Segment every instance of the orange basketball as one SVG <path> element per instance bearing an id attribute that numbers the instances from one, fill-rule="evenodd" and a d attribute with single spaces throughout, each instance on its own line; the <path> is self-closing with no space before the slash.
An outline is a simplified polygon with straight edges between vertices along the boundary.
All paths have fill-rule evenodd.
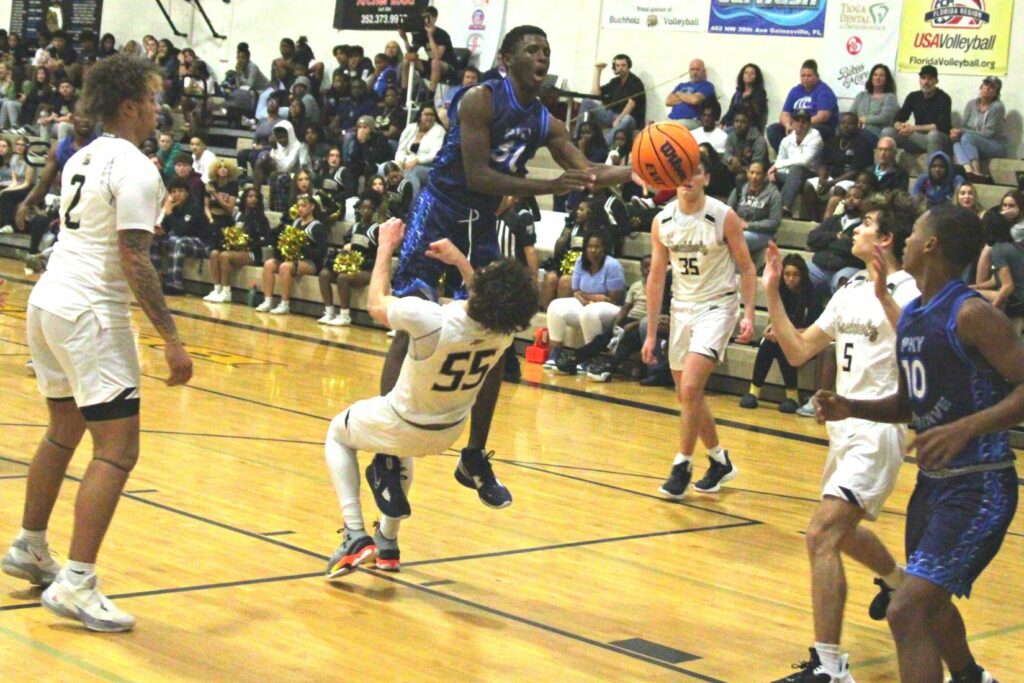
<path id="1" fill-rule="evenodd" d="M 675 189 L 691 177 L 700 161 L 700 152 L 698 144 L 688 129 L 681 124 L 673 122 L 652 123 L 634 138 L 631 155 L 633 171 L 648 185 L 661 190 Z"/>

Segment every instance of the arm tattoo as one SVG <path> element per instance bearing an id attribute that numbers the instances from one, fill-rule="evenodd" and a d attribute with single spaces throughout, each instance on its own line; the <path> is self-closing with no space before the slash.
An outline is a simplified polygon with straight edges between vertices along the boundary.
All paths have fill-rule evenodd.
<path id="1" fill-rule="evenodd" d="M 174 321 L 168 309 L 162 292 L 159 277 L 150 259 L 149 251 L 152 240 L 152 234 L 143 230 L 120 230 L 118 234 L 120 261 L 126 278 L 139 304 L 162 338 L 167 342 L 180 342 Z"/>

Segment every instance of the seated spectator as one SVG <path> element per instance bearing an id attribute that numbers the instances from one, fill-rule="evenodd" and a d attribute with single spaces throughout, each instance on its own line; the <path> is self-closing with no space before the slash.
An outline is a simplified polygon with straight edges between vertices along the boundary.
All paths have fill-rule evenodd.
<path id="1" fill-rule="evenodd" d="M 369 78 L 368 85 L 371 91 L 380 99 L 384 98 L 385 92 L 388 87 L 397 87 L 398 79 L 398 72 L 395 64 L 390 61 L 384 53 L 375 54 L 374 61 L 374 69 Z"/>
<path id="2" fill-rule="evenodd" d="M 292 98 L 288 106 L 287 119 L 290 121 L 297 139 L 301 141 L 304 137 L 305 131 L 311 120 L 307 117 L 305 105 L 301 99 Z"/>
<path id="3" fill-rule="evenodd" d="M 247 43 L 243 42 L 238 45 L 236 52 L 236 63 L 233 72 L 229 72 L 231 88 L 226 95 L 225 107 L 229 114 L 237 121 L 254 117 L 258 94 L 262 92 L 269 84 L 269 80 L 259 68 L 251 59 L 251 54 Z"/>
<path id="4" fill-rule="evenodd" d="M 689 65 L 689 72 L 690 80 L 677 85 L 665 100 L 665 106 L 672 107 L 667 117 L 684 125 L 691 130 L 700 126 L 700 107 L 706 101 L 717 101 L 714 85 L 707 80 L 705 63 L 700 59 L 693 59 Z"/>
<path id="5" fill-rule="evenodd" d="M 895 81 L 889 67 L 883 64 L 876 64 L 872 69 L 869 77 L 865 83 L 865 90 L 857 94 L 850 111 L 856 116 L 860 127 L 873 136 L 872 142 L 876 142 L 886 128 L 892 127 L 900 107 L 896 94 Z"/>
<path id="6" fill-rule="evenodd" d="M 239 150 L 237 157 L 237 162 L 241 172 L 245 174 L 250 166 L 254 169 L 258 161 L 266 159 L 273 147 L 274 128 L 283 120 L 279 115 L 280 98 L 276 95 L 267 99 L 265 117 L 258 122 L 254 130 L 253 140 L 251 148 Z"/>
<path id="7" fill-rule="evenodd" d="M 834 215 L 841 215 L 845 213 L 846 205 L 845 199 L 847 192 L 841 188 L 837 188 L 829 199 L 823 212 L 822 221 Z M 879 191 L 877 180 L 873 171 L 865 171 L 858 174 L 855 186 L 861 189 L 861 196 L 868 197 Z"/>
<path id="8" fill-rule="evenodd" d="M 58 87 L 57 92 L 53 94 L 47 104 L 47 113 L 38 117 L 38 123 L 40 127 L 40 135 L 44 140 L 49 141 L 53 139 L 62 140 L 70 134 L 73 128 L 72 119 L 77 98 L 74 86 L 69 80 L 62 80 Z M 42 111 L 41 107 L 36 111 Z"/>
<path id="9" fill-rule="evenodd" d="M 170 262 L 165 278 L 164 293 L 170 295 L 181 295 L 185 293 L 183 282 L 184 259 L 189 256 L 203 258 L 207 257 L 211 231 L 202 203 L 190 196 L 187 182 L 179 178 L 171 180 L 158 222 L 158 235 L 164 238 L 170 257 Z M 151 256 L 158 271 L 161 265 L 160 245 L 154 239 Z"/>
<path id="10" fill-rule="evenodd" d="M 755 358 L 752 381 L 747 394 L 742 397 L 739 403 L 740 408 L 757 409 L 762 389 L 772 365 L 777 361 L 783 378 L 786 398 L 777 407 L 781 413 L 794 414 L 800 406 L 797 369 L 789 363 L 779 344 L 770 323 L 765 329 Z M 810 326 L 818 317 L 820 310 L 815 298 L 807 264 L 799 254 L 787 254 L 782 261 L 783 271 L 779 283 L 779 291 L 788 318 L 799 331 Z"/>
<path id="11" fill-rule="evenodd" d="M 949 157 L 946 153 L 940 151 L 929 154 L 928 170 L 919 175 L 910 194 L 927 208 L 951 202 L 958 188 L 964 181 L 963 177 L 956 173 Z"/>
<path id="12" fill-rule="evenodd" d="M 108 32 L 102 35 L 98 52 L 98 57 L 102 59 L 118 53 L 116 46 L 116 39 L 114 35 Z"/>
<path id="13" fill-rule="evenodd" d="M 372 116 L 364 115 L 358 119 L 355 132 L 347 137 L 343 154 L 345 169 L 343 174 L 345 187 L 350 197 L 359 194 L 360 182 L 377 173 L 378 167 L 392 158 L 391 148 L 384 136 L 375 130 L 375 121 Z"/>
<path id="14" fill-rule="evenodd" d="M 349 326 L 352 321 L 350 308 L 351 304 L 352 290 L 366 287 L 369 283 L 377 252 L 377 234 L 379 225 L 375 219 L 380 205 L 380 197 L 376 192 L 368 191 L 361 196 L 357 211 L 357 220 L 352 226 L 343 249 L 339 251 L 329 250 L 319 274 L 319 285 L 325 311 L 318 323 L 333 326 Z M 334 271 L 335 258 L 342 252 L 356 253 L 362 255 L 362 261 L 357 271 L 342 273 Z M 335 309 L 331 287 L 332 283 L 336 285 L 339 307 Z"/>
<path id="15" fill-rule="evenodd" d="M 812 118 L 808 109 L 795 109 L 790 120 L 792 131 L 781 143 L 775 163 L 768 170 L 767 177 L 769 181 L 780 186 L 782 198 L 784 215 L 791 216 L 793 205 L 804 183 L 816 170 L 821 155 L 823 142 L 822 137 L 816 128 L 811 127 Z"/>
<path id="16" fill-rule="evenodd" d="M 468 65 L 461 74 L 459 81 L 462 87 L 456 88 L 448 88 L 440 99 L 436 104 L 438 113 L 438 117 L 441 123 L 446 129 L 449 128 L 451 123 L 448 117 L 448 111 L 456 94 L 462 90 L 477 84 L 481 81 L 481 75 L 479 69 L 472 65 Z M 403 114 L 403 125 L 404 123 L 404 112 Z"/>
<path id="17" fill-rule="evenodd" d="M 769 168 L 767 143 L 759 130 L 751 125 L 751 115 L 747 112 L 742 110 L 735 113 L 732 120 L 732 129 L 727 135 L 723 162 L 726 166 L 736 177 L 736 185 L 741 186 L 747 178 L 747 170 L 752 163 L 760 163 L 763 169 Z"/>
<path id="18" fill-rule="evenodd" d="M 258 191 L 262 186 L 263 182 L 272 176 L 292 173 L 298 169 L 300 144 L 290 121 L 286 120 L 280 120 L 274 125 L 272 141 L 273 145 L 266 156 L 258 155 L 253 162 L 253 185 Z M 280 210 L 272 205 L 271 210 Z"/>
<path id="19" fill-rule="evenodd" d="M 201 60 L 195 60 L 189 67 L 188 75 L 183 79 L 182 94 L 180 105 L 186 121 L 186 127 L 191 135 L 196 136 L 203 133 L 208 115 L 212 104 L 210 97 L 215 91 L 215 85 L 206 62 Z"/>
<path id="20" fill-rule="evenodd" d="M 414 188 L 412 182 L 406 178 L 402 168 L 394 161 L 383 164 L 383 179 L 381 195 L 383 199 L 382 212 L 388 217 L 396 217 L 404 220 L 408 217 L 414 196 Z"/>
<path id="21" fill-rule="evenodd" d="M 717 151 L 708 143 L 699 144 L 701 162 L 707 182 L 704 190 L 707 194 L 725 201 L 736 186 L 735 177 L 726 167 Z"/>
<path id="22" fill-rule="evenodd" d="M 211 277 L 215 287 L 203 300 L 213 303 L 232 303 L 231 277 L 234 270 L 262 261 L 262 247 L 270 244 L 270 229 L 269 222 L 264 210 L 262 194 L 250 187 L 244 194 L 241 227 L 247 239 L 247 246 L 225 244 L 224 227 L 211 231 L 211 249 L 209 261 Z"/>
<path id="23" fill-rule="evenodd" d="M 749 251 L 753 257 L 767 246 L 774 236 L 780 226 L 782 217 L 782 199 L 778 189 L 772 184 L 766 182 L 765 167 L 759 162 L 754 162 L 749 165 L 745 184 L 734 189 L 728 199 L 729 206 L 745 221 L 744 236 Z"/>
<path id="24" fill-rule="evenodd" d="M 329 148 L 320 173 L 317 178 L 316 184 L 319 191 L 330 198 L 330 202 L 336 207 L 334 214 L 327 217 L 335 222 L 345 219 L 346 206 L 345 199 L 346 195 L 343 184 L 342 171 L 342 154 L 340 148 L 336 146 Z"/>
<path id="25" fill-rule="evenodd" d="M 1003 218 L 1007 221 L 1010 226 L 1012 240 L 1016 243 L 1024 243 L 1024 193 L 1017 190 L 1010 190 L 1003 195 L 1000 204 L 999 211 Z"/>
<path id="26" fill-rule="evenodd" d="M 1000 98 L 1002 81 L 993 75 L 984 79 L 980 89 L 980 96 L 968 102 L 965 107 L 960 127 L 951 129 L 950 137 L 954 144 L 954 155 L 957 166 L 964 167 L 967 179 L 976 182 L 993 183 L 991 176 L 982 173 L 980 161 L 1008 156 L 1005 135 L 1005 108 Z"/>
<path id="27" fill-rule="evenodd" d="M 300 197 L 307 196 L 313 199 L 317 206 L 317 217 L 325 226 L 329 230 L 333 225 L 338 209 L 331 194 L 321 192 L 316 186 L 311 172 L 305 169 L 301 169 L 294 174 L 289 201 L 289 217 L 294 218 L 298 212 L 297 202 Z"/>
<path id="28" fill-rule="evenodd" d="M 376 130 L 382 134 L 396 150 L 400 136 L 406 125 L 407 113 L 399 98 L 398 90 L 394 87 L 388 87 L 385 91 L 382 101 L 378 103 L 375 115 L 375 122 Z M 440 116 L 440 110 L 437 115 Z"/>
<path id="29" fill-rule="evenodd" d="M 963 182 L 957 190 L 956 203 L 961 207 L 973 212 L 980 217 L 984 216 L 985 210 L 979 202 L 977 191 L 974 185 L 968 182 Z"/>
<path id="30" fill-rule="evenodd" d="M 320 175 L 329 146 L 323 140 L 323 132 L 320 126 L 311 124 L 306 129 L 299 153 L 299 167 L 308 170 L 315 175 Z"/>
<path id="31" fill-rule="evenodd" d="M 702 104 L 700 119 L 701 125 L 691 131 L 698 144 L 707 143 L 720 155 L 725 155 L 728 134 L 718 124 L 718 119 L 721 112 L 720 107 L 717 101 Z"/>
<path id="32" fill-rule="evenodd" d="M 19 204 L 26 198 L 35 184 L 36 170 L 34 166 L 28 164 L 26 160 L 29 146 L 29 139 L 20 135 L 15 141 L 14 152 L 10 157 L 8 165 L 11 177 L 8 185 L 0 191 L 0 227 L 0 233 L 12 231 L 15 223 L 15 213 Z"/>
<path id="33" fill-rule="evenodd" d="M 26 78 L 22 83 L 20 91 L 14 99 L 6 99 L 0 107 L 0 128 L 6 129 L 10 128 L 15 129 L 24 123 L 30 123 L 36 119 L 37 108 L 41 102 L 48 101 L 53 95 L 53 88 L 49 81 L 49 73 L 46 67 L 39 66 L 32 70 L 32 79 Z"/>
<path id="34" fill-rule="evenodd" d="M 605 233 L 595 232 L 587 237 L 582 254 L 575 264 L 572 274 L 572 296 L 556 299 L 550 303 L 547 309 L 547 321 L 551 351 L 548 359 L 544 364 L 544 369 L 557 369 L 559 373 L 573 374 L 586 368 L 578 368 L 575 362 L 559 363 L 567 329 L 571 327 L 581 330 L 584 343 L 589 343 L 597 336 L 610 329 L 623 302 L 627 285 L 621 264 L 613 257 L 607 254 L 609 243 Z"/>
<path id="35" fill-rule="evenodd" d="M 1024 205 L 1024 195 L 1018 191 L 1010 190 L 1002 197 L 1000 205 L 985 212 L 982 218 L 988 236 L 993 237 L 992 241 L 999 237 L 1004 229 L 1008 229 L 1010 233 L 1010 240 L 1016 244 L 1024 244 L 1024 221 L 1021 210 Z M 979 257 L 976 270 L 976 281 L 984 280 L 991 272 L 991 254 L 990 246 L 986 244 Z"/>
<path id="36" fill-rule="evenodd" d="M 629 165 L 631 162 L 631 149 L 633 141 L 632 135 L 627 131 L 621 130 L 616 132 L 612 140 L 608 155 L 605 161 L 606 165 L 620 166 Z"/>
<path id="37" fill-rule="evenodd" d="M 837 99 L 833 90 L 826 84 L 820 81 L 817 62 L 811 58 L 803 63 L 800 73 L 800 84 L 792 88 L 788 94 L 779 117 L 779 122 L 768 126 L 766 132 L 767 140 L 777 152 L 783 139 L 793 131 L 792 118 L 796 111 L 806 111 L 810 118 L 810 122 L 823 139 L 830 138 L 837 130 L 839 114 Z"/>
<path id="38" fill-rule="evenodd" d="M 348 55 L 346 68 L 346 72 L 352 80 L 360 80 L 368 84 L 370 78 L 374 70 L 374 66 L 371 60 L 365 56 L 364 48 L 360 45 L 350 45 L 348 51 Z"/>
<path id="39" fill-rule="evenodd" d="M 190 140 L 190 148 L 193 158 L 193 167 L 195 171 L 199 173 L 204 183 L 210 182 L 209 170 L 216 158 L 213 152 L 207 149 L 205 142 L 200 136 L 192 136 Z"/>
<path id="40" fill-rule="evenodd" d="M 354 129 L 360 117 L 365 116 L 375 118 L 377 114 L 377 103 L 364 82 L 359 80 L 352 80 L 350 86 L 351 97 L 349 101 L 343 103 L 337 124 L 338 128 L 347 134 Z"/>
<path id="41" fill-rule="evenodd" d="M 555 297 L 570 297 L 572 292 L 572 268 L 566 268 L 566 256 L 571 252 L 575 252 L 576 258 L 570 259 L 574 264 L 583 250 L 585 237 L 591 233 L 599 231 L 606 234 L 610 228 L 610 220 L 601 203 L 590 198 L 580 202 L 571 215 L 567 216 L 566 225 L 554 243 L 553 254 L 543 265 L 545 272 L 541 289 L 541 308 L 545 310 Z"/>
<path id="42" fill-rule="evenodd" d="M 823 303 L 840 285 L 865 267 L 863 261 L 853 255 L 853 241 L 854 231 L 862 222 L 863 191 L 856 185 L 847 191 L 845 199 L 845 212 L 841 215 L 834 215 L 821 222 L 807 237 L 807 246 L 814 254 L 808 268 L 810 279 L 819 301 Z"/>
<path id="43" fill-rule="evenodd" d="M 320 120 L 320 110 L 316 99 L 310 91 L 311 84 L 309 78 L 305 76 L 301 76 L 296 78 L 291 88 L 292 101 L 297 100 L 301 101 L 304 107 L 306 119 L 312 123 L 319 124 Z"/>
<path id="44" fill-rule="evenodd" d="M 216 159 L 211 164 L 209 170 L 210 181 L 205 185 L 205 208 L 208 219 L 214 231 L 218 233 L 223 228 L 235 224 L 235 212 L 239 191 L 239 184 L 237 180 L 238 171 L 236 166 L 223 159 Z"/>
<path id="45" fill-rule="evenodd" d="M 736 88 L 725 116 L 722 117 L 721 125 L 727 129 L 735 127 L 735 117 L 741 110 L 746 112 L 749 127 L 762 132 L 767 124 L 768 108 L 763 74 L 759 66 L 750 62 L 742 67 L 737 75 Z"/>
<path id="46" fill-rule="evenodd" d="M 893 127 L 883 129 L 882 136 L 893 138 L 901 149 L 914 153 L 949 151 L 950 146 L 951 116 L 951 97 L 938 87 L 938 72 L 934 66 L 926 65 L 919 70 L 919 90 L 908 94 L 895 118 Z M 908 123 L 913 116 L 914 124 Z"/>
<path id="47" fill-rule="evenodd" d="M 254 310 L 261 312 L 281 315 L 290 313 L 290 296 L 293 283 L 306 275 L 316 274 L 326 255 L 327 248 L 328 230 L 319 219 L 319 207 L 313 198 L 307 195 L 299 196 L 296 204 L 298 215 L 292 226 L 306 233 L 308 242 L 301 248 L 300 258 L 286 261 L 280 250 L 280 240 L 273 256 L 264 263 L 263 274 L 263 285 L 264 301 Z M 275 308 L 273 301 L 275 275 L 276 274 L 280 292 L 280 302 Z M 284 234 L 283 230 L 278 236 L 278 240 Z"/>
<path id="48" fill-rule="evenodd" d="M 10 68 L 6 62 L 0 61 L 0 112 L 4 102 L 11 101 L 16 101 L 19 93 L 18 84 L 15 79 Z"/>
<path id="49" fill-rule="evenodd" d="M 423 30 L 413 33 L 411 43 L 407 38 L 405 30 L 400 30 L 399 34 L 405 45 L 407 57 L 427 82 L 428 100 L 432 100 L 438 84 L 444 79 L 446 83 L 456 68 L 456 57 L 449 33 L 437 26 L 438 11 L 436 7 L 429 6 L 422 9 Z M 427 60 L 420 60 L 418 55 L 420 48 L 427 52 Z"/>
<path id="50" fill-rule="evenodd" d="M 976 283 L 971 288 L 977 291 L 987 300 L 1005 312 L 1008 317 L 1015 318 L 1024 317 L 1024 251 L 1018 243 L 1014 242 L 1011 235 L 1010 224 L 1002 214 L 991 209 L 983 218 L 986 245 L 983 255 L 989 266 L 985 268 L 979 265 Z"/>
<path id="51" fill-rule="evenodd" d="M 601 130 L 608 146 L 617 131 L 623 130 L 632 135 L 638 127 L 642 128 L 646 123 L 646 95 L 643 83 L 635 74 L 631 73 L 632 61 L 627 54 L 616 54 L 612 62 L 613 78 L 603 85 L 600 84 L 601 75 L 607 64 L 603 62 L 595 63 L 591 93 L 601 99 L 582 99 L 576 122 L 575 132 L 578 138 L 581 124 L 585 121 L 595 122 Z"/>
<path id="52" fill-rule="evenodd" d="M 890 191 L 895 190 L 905 192 L 909 185 L 909 174 L 895 163 L 897 143 L 892 137 L 882 136 L 876 146 L 876 162 L 872 170 L 876 181 L 878 191 Z"/>
<path id="53" fill-rule="evenodd" d="M 408 124 L 400 137 L 394 161 L 402 166 L 404 175 L 412 183 L 414 195 L 426 184 L 434 159 L 441 148 L 447 132 L 437 119 L 437 110 L 430 104 L 421 106 L 418 121 Z"/>
<path id="54" fill-rule="evenodd" d="M 859 128 L 857 117 L 852 111 L 840 115 L 839 134 L 824 143 L 822 156 L 819 162 L 816 177 L 810 178 L 804 188 L 803 202 L 804 214 L 814 220 L 820 219 L 823 204 L 836 188 L 847 189 L 853 186 L 859 173 L 869 169 L 873 166 L 873 149 L 875 142 L 871 134 Z"/>
<path id="55" fill-rule="evenodd" d="M 197 173 L 193 167 L 193 158 L 191 154 L 187 152 L 181 152 L 174 160 L 174 176 L 167 181 L 168 187 L 173 180 L 178 179 L 184 182 L 188 188 L 189 196 L 197 201 L 201 207 L 205 196 L 205 185 L 199 173 Z"/>
<path id="56" fill-rule="evenodd" d="M 158 136 L 158 148 L 156 151 L 156 156 L 159 162 L 158 168 L 165 183 L 171 179 L 174 175 L 174 169 L 175 161 L 179 155 L 183 152 L 181 145 L 175 140 L 170 132 L 161 132 Z"/>

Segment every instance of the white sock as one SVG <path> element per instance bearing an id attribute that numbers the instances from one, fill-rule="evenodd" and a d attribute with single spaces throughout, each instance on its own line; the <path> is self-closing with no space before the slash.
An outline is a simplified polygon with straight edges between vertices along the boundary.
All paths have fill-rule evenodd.
<path id="1" fill-rule="evenodd" d="M 831 674 L 835 674 L 839 673 L 841 655 L 840 654 L 840 648 L 839 644 L 830 644 L 815 642 L 814 647 L 825 670 Z"/>
<path id="2" fill-rule="evenodd" d="M 895 589 L 899 587 L 902 583 L 905 575 L 904 568 L 897 564 L 894 570 L 889 574 L 881 577 L 890 588 Z"/>
<path id="3" fill-rule="evenodd" d="M 690 463 L 692 459 L 692 455 L 685 455 L 680 452 L 678 452 L 673 462 L 673 465 L 677 465 L 683 463 Z"/>
<path id="4" fill-rule="evenodd" d="M 17 538 L 21 540 L 25 540 L 28 545 L 38 547 L 47 545 L 47 532 L 45 529 L 40 531 L 32 531 L 22 528 L 19 533 Z"/>
<path id="5" fill-rule="evenodd" d="M 220 284 L 215 284 L 214 287 L 214 293 L 217 294 L 221 294 L 224 287 Z"/>
<path id="6" fill-rule="evenodd" d="M 707 452 L 708 457 L 720 464 L 726 464 L 726 457 L 725 452 L 720 444 L 716 446 L 708 449 Z"/>
<path id="7" fill-rule="evenodd" d="M 65 566 L 65 577 L 69 580 L 72 585 L 80 585 L 91 575 L 95 575 L 95 563 L 86 563 L 69 560 Z"/>
<path id="8" fill-rule="evenodd" d="M 339 309 L 339 315 L 343 317 L 351 317 L 350 314 L 350 309 L 346 308 L 342 308 L 344 309 Z"/>
<path id="9" fill-rule="evenodd" d="M 337 438 L 337 429 L 344 429 L 343 424 L 336 417 L 331 424 L 325 444 L 325 459 L 339 502 L 345 526 L 353 530 L 363 530 L 365 526 L 362 514 L 359 494 L 360 480 L 356 451 L 342 444 Z"/>
<path id="10" fill-rule="evenodd" d="M 325 306 L 325 315 L 330 317 L 334 317 L 335 315 L 335 310 L 334 306 Z"/>
<path id="11" fill-rule="evenodd" d="M 383 536 L 390 540 L 396 539 L 399 531 L 401 520 L 386 516 L 382 516 L 380 527 L 380 531 Z M 401 458 L 401 471 L 405 476 L 400 480 L 403 491 L 407 496 L 412 483 L 414 464 L 414 458 L 410 457 Z"/>

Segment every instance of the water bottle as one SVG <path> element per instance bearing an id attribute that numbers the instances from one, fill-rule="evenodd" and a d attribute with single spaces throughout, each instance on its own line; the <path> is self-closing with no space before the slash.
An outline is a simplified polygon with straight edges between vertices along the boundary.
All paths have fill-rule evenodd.
<path id="1" fill-rule="evenodd" d="M 252 283 L 248 291 L 247 300 L 248 306 L 254 308 L 262 303 L 264 297 L 256 283 Z"/>

